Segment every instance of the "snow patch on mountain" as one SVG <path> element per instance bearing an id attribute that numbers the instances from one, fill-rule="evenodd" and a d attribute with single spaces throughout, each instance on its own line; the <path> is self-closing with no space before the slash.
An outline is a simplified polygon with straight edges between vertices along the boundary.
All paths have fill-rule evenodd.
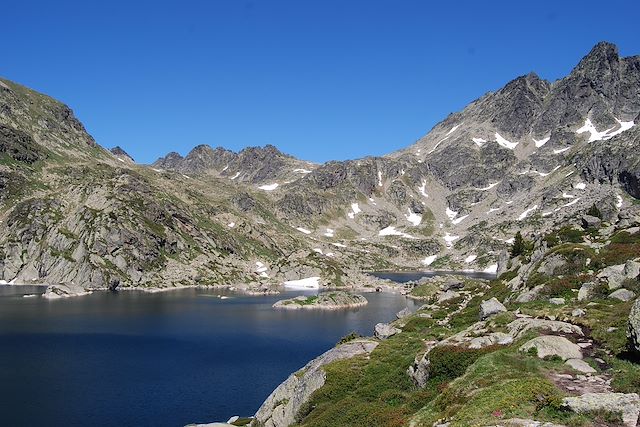
<path id="1" fill-rule="evenodd" d="M 454 220 L 455 218 L 458 214 L 458 212 L 456 211 L 451 210 L 449 207 L 447 207 L 445 212 L 447 217 L 451 220 Z"/>
<path id="2" fill-rule="evenodd" d="M 495 134 L 496 142 L 501 146 L 511 150 L 515 149 L 518 144 L 518 142 L 511 142 L 507 140 L 498 133 L 496 132 Z"/>
<path id="3" fill-rule="evenodd" d="M 579 134 L 588 132 L 590 134 L 588 142 L 592 142 L 602 140 L 607 140 L 626 131 L 630 129 L 635 125 L 634 121 L 624 122 L 616 118 L 615 119 L 619 126 L 618 129 L 610 128 L 604 131 L 599 132 L 589 118 L 587 118 L 583 126 L 575 131 Z"/>
<path id="4" fill-rule="evenodd" d="M 422 264 L 426 265 L 427 266 L 431 265 L 437 258 L 437 255 L 432 255 L 425 257 L 423 261 L 422 259 Z"/>
<path id="5" fill-rule="evenodd" d="M 428 197 L 428 195 L 426 192 L 426 180 L 423 180 L 420 187 L 419 188 L 420 193 L 425 197 Z"/>
<path id="6" fill-rule="evenodd" d="M 490 184 L 486 187 L 481 188 L 477 188 L 477 190 L 482 191 L 487 191 L 498 185 L 501 182 L 500 181 Z"/>
<path id="7" fill-rule="evenodd" d="M 448 249 L 449 248 L 453 245 L 453 243 L 454 241 L 460 238 L 460 236 L 451 235 L 448 231 L 443 238 Z"/>
<path id="8" fill-rule="evenodd" d="M 348 217 L 352 219 L 359 213 L 361 212 L 361 210 L 358 203 L 352 203 L 351 206 L 352 210 L 353 211 L 348 213 Z"/>
<path id="9" fill-rule="evenodd" d="M 472 140 L 478 147 L 482 147 L 487 141 L 485 139 L 473 137 Z"/>
<path id="10" fill-rule="evenodd" d="M 285 288 L 292 289 L 319 289 L 319 283 L 320 277 L 312 277 L 296 280 L 285 281 L 283 284 Z"/>
<path id="11" fill-rule="evenodd" d="M 538 205 L 534 205 L 534 206 L 526 210 L 522 213 L 520 215 L 518 218 L 519 222 L 520 221 L 526 218 L 531 212 L 535 211 L 538 207 Z"/>
<path id="12" fill-rule="evenodd" d="M 567 151 L 572 148 L 571 147 L 567 147 L 565 148 L 553 150 L 554 155 L 555 154 L 559 154 Z"/>
<path id="13" fill-rule="evenodd" d="M 535 147 L 538 148 L 539 148 L 545 145 L 550 139 L 550 137 L 546 137 L 545 139 L 539 140 L 533 139 Z"/>
<path id="14" fill-rule="evenodd" d="M 278 183 L 274 183 L 272 184 L 268 184 L 260 186 L 258 188 L 265 191 L 272 191 L 276 189 L 279 185 Z"/>
<path id="15" fill-rule="evenodd" d="M 452 224 L 456 225 L 460 223 L 470 215 L 465 215 L 451 220 Z"/>
<path id="16" fill-rule="evenodd" d="M 389 226 L 379 231 L 379 236 L 400 236 L 405 238 L 414 239 L 416 238 L 414 237 L 398 230 L 393 226 Z"/>

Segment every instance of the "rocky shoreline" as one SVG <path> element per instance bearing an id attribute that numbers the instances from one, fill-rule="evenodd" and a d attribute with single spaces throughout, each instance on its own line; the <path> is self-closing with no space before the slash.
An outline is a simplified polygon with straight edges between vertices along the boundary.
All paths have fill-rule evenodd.
<path id="1" fill-rule="evenodd" d="M 335 310 L 361 307 L 368 304 L 367 299 L 361 295 L 340 291 L 334 292 L 327 292 L 311 296 L 302 296 L 281 300 L 272 305 L 276 309 L 297 310 L 301 309 L 324 310 Z"/>

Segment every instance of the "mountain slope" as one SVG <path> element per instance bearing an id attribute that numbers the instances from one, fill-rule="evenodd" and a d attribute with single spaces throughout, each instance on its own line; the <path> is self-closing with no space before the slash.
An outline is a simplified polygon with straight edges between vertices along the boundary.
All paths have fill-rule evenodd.
<path id="1" fill-rule="evenodd" d="M 598 43 L 565 79 L 548 83 L 532 73 L 518 78 L 446 118 L 412 146 L 389 155 L 316 165 L 285 155 L 272 146 L 248 148 L 238 153 L 202 145 L 193 149 L 185 158 L 173 152 L 149 166 L 135 164 L 123 150 L 110 152 L 97 145 L 65 105 L 4 79 L 0 88 L 0 182 L 2 265 L 0 280 L 91 283 L 91 287 L 149 287 L 204 284 L 242 285 L 257 288 L 277 287 L 284 280 L 320 276 L 324 283 L 335 285 L 367 283 L 359 271 L 384 268 L 444 268 L 495 271 L 501 252 L 509 248 L 514 234 L 540 232 L 571 220 L 595 204 L 609 222 L 637 211 L 639 166 L 640 57 L 621 58 L 613 44 Z"/>

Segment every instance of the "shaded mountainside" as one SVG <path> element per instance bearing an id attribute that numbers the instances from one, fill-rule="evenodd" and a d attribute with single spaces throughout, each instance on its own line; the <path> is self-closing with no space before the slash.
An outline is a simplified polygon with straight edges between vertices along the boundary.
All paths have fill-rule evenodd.
<path id="1" fill-rule="evenodd" d="M 321 276 L 324 284 L 340 285 L 360 283 L 362 269 L 441 268 L 496 271 L 500 253 L 509 248 L 516 230 L 526 235 L 547 231 L 596 206 L 608 222 L 631 216 L 637 211 L 639 165 L 637 120 L 640 112 L 640 57 L 621 58 L 613 44 L 600 43 L 563 79 L 550 83 L 530 73 L 471 103 L 467 108 L 446 118 L 414 145 L 389 155 L 315 165 L 284 154 L 272 146 L 246 148 L 238 153 L 201 144 L 186 155 L 171 153 L 149 166 L 137 165 L 119 146 L 109 152 L 95 143 L 66 105 L 6 80 L 0 88 L 0 200 L 2 281 L 84 281 L 96 287 L 133 286 L 147 287 L 204 284 L 248 284 L 252 289 L 276 287 L 284 280 Z"/>

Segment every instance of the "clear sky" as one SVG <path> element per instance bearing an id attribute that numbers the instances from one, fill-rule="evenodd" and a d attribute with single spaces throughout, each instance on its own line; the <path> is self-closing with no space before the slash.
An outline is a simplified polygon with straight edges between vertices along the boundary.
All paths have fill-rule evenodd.
<path id="1" fill-rule="evenodd" d="M 97 141 L 105 147 L 120 145 L 139 162 L 150 162 L 172 150 L 185 154 L 197 144 L 220 145 L 234 150 L 253 145 L 272 144 L 298 157 L 316 162 L 384 154 L 413 143 L 439 121 L 486 92 L 499 88 L 512 79 L 533 70 L 550 81 L 564 76 L 600 39 L 616 43 L 624 56 L 640 54 L 640 0 L 577 1 L 376 1 L 323 0 L 259 1 L 226 0 L 138 1 L 54 1 L 6 0 L 1 7 L 2 33 L 0 75 L 48 94 L 70 105 Z"/>

